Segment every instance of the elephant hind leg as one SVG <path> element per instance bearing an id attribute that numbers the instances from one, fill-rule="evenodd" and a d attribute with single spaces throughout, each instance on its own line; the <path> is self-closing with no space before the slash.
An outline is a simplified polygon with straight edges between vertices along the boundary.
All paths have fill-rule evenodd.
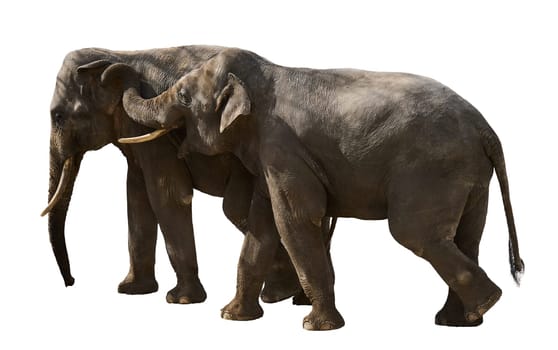
<path id="1" fill-rule="evenodd" d="M 412 192 L 404 193 L 399 192 L 392 195 L 394 199 L 407 199 L 396 201 L 391 199 L 388 216 L 391 233 L 397 241 L 430 263 L 462 303 L 465 320 L 470 323 L 478 322 L 484 313 L 496 303 L 501 295 L 501 291 L 478 265 L 476 261 L 464 253 L 458 246 L 458 242 L 463 246 L 467 243 L 474 247 L 474 242 L 458 241 L 463 237 L 457 237 L 457 231 L 471 190 L 467 187 L 449 183 L 441 184 L 426 183 L 414 188 Z M 406 186 L 400 186 L 399 191 L 404 190 Z"/>
<path id="2" fill-rule="evenodd" d="M 457 228 L 456 235 L 454 241 L 457 247 L 470 259 L 478 265 L 479 246 L 485 223 L 488 203 L 488 189 L 482 189 L 480 193 L 472 193 L 469 198 L 469 202 Z M 441 310 L 436 314 L 435 321 L 437 325 L 460 327 L 468 327 L 481 325 L 483 321 L 482 317 L 472 322 L 466 321 L 464 306 L 456 293 L 450 288 L 448 292 L 447 300 Z"/>

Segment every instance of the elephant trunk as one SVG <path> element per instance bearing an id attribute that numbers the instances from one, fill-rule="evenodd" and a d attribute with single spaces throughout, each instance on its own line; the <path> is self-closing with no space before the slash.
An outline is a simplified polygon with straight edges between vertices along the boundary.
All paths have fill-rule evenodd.
<path id="1" fill-rule="evenodd" d="M 167 122 L 168 115 L 170 111 L 168 106 L 172 106 L 172 100 L 175 93 L 174 88 L 172 88 L 155 97 L 148 99 L 144 99 L 140 94 L 136 87 L 126 89 L 123 96 L 123 106 L 127 114 L 135 121 L 143 125 L 156 129 L 168 127 Z"/>
<path id="2" fill-rule="evenodd" d="M 42 215 L 49 214 L 48 223 L 49 234 L 51 245 L 61 273 L 64 279 L 66 287 L 74 284 L 74 279 L 71 274 L 65 239 L 65 226 L 66 216 L 72 194 L 74 183 L 78 173 L 83 154 L 78 154 L 63 161 L 51 151 L 50 162 L 49 195 L 49 204 Z"/>

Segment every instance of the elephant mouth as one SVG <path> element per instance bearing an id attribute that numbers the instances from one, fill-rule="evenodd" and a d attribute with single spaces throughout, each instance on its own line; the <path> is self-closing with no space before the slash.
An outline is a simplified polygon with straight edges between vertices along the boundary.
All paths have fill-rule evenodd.
<path id="1" fill-rule="evenodd" d="M 44 216 L 50 212 L 57 204 L 60 200 L 68 184 L 71 179 L 70 173 L 73 166 L 73 157 L 70 157 L 65 160 L 60 178 L 56 190 L 54 194 L 51 198 L 46 208 L 42 211 L 41 216 Z"/>

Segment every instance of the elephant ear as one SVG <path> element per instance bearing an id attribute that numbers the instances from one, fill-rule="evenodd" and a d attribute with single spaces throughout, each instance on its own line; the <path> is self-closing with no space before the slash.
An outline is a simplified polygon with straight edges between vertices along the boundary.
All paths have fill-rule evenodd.
<path id="1" fill-rule="evenodd" d="M 106 68 L 112 64 L 110 61 L 103 59 L 99 60 L 96 60 L 86 64 L 77 67 L 77 73 L 78 81 L 82 84 L 87 83 L 85 82 L 91 81 L 93 75 L 99 77 Z"/>
<path id="2" fill-rule="evenodd" d="M 139 74 L 130 66 L 126 64 L 122 63 L 115 63 L 107 67 L 103 72 L 101 76 L 101 86 L 106 87 L 116 87 L 121 89 L 132 86 L 139 88 L 139 80 L 140 82 Z"/>
<path id="3" fill-rule="evenodd" d="M 92 76 L 99 77 L 101 86 L 106 87 L 110 87 L 123 88 L 126 83 L 139 83 L 139 77 L 137 72 L 133 68 L 126 64 L 122 63 L 114 63 L 108 60 L 100 59 L 77 67 L 77 72 L 82 81 L 85 81 L 92 78 Z M 86 76 L 90 76 L 87 79 Z"/>
<path id="4" fill-rule="evenodd" d="M 77 81 L 80 88 L 80 93 L 83 94 L 84 86 L 91 84 L 98 80 L 105 69 L 113 63 L 105 59 L 101 59 L 90 62 L 77 67 Z"/>
<path id="5" fill-rule="evenodd" d="M 110 61 L 103 59 L 100 60 L 96 60 L 86 64 L 77 67 L 77 70 L 78 74 L 82 74 L 93 70 L 103 69 L 112 64 Z"/>
<path id="6" fill-rule="evenodd" d="M 251 108 L 251 103 L 248 94 L 242 81 L 232 73 L 228 73 L 228 80 L 227 84 L 223 89 L 217 98 L 216 111 L 222 110 L 220 124 L 220 132 L 222 133 L 227 128 L 241 115 L 249 115 Z"/>

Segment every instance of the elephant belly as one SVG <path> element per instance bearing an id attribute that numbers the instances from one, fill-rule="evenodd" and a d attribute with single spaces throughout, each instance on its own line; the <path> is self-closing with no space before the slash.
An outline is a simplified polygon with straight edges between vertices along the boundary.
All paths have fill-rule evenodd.
<path id="1" fill-rule="evenodd" d="M 333 193 L 328 194 L 327 216 L 348 217 L 369 220 L 381 220 L 387 218 L 387 204 L 384 192 L 381 186 L 358 186 L 358 184 L 351 186 L 347 184 L 343 186 L 336 186 L 332 189 Z"/>
<path id="2" fill-rule="evenodd" d="M 202 192 L 213 196 L 222 197 L 225 191 L 226 185 L 230 175 L 230 161 L 228 155 L 216 156 L 208 156 L 197 153 L 189 153 L 187 157 L 184 159 L 190 171 L 194 188 Z"/>

